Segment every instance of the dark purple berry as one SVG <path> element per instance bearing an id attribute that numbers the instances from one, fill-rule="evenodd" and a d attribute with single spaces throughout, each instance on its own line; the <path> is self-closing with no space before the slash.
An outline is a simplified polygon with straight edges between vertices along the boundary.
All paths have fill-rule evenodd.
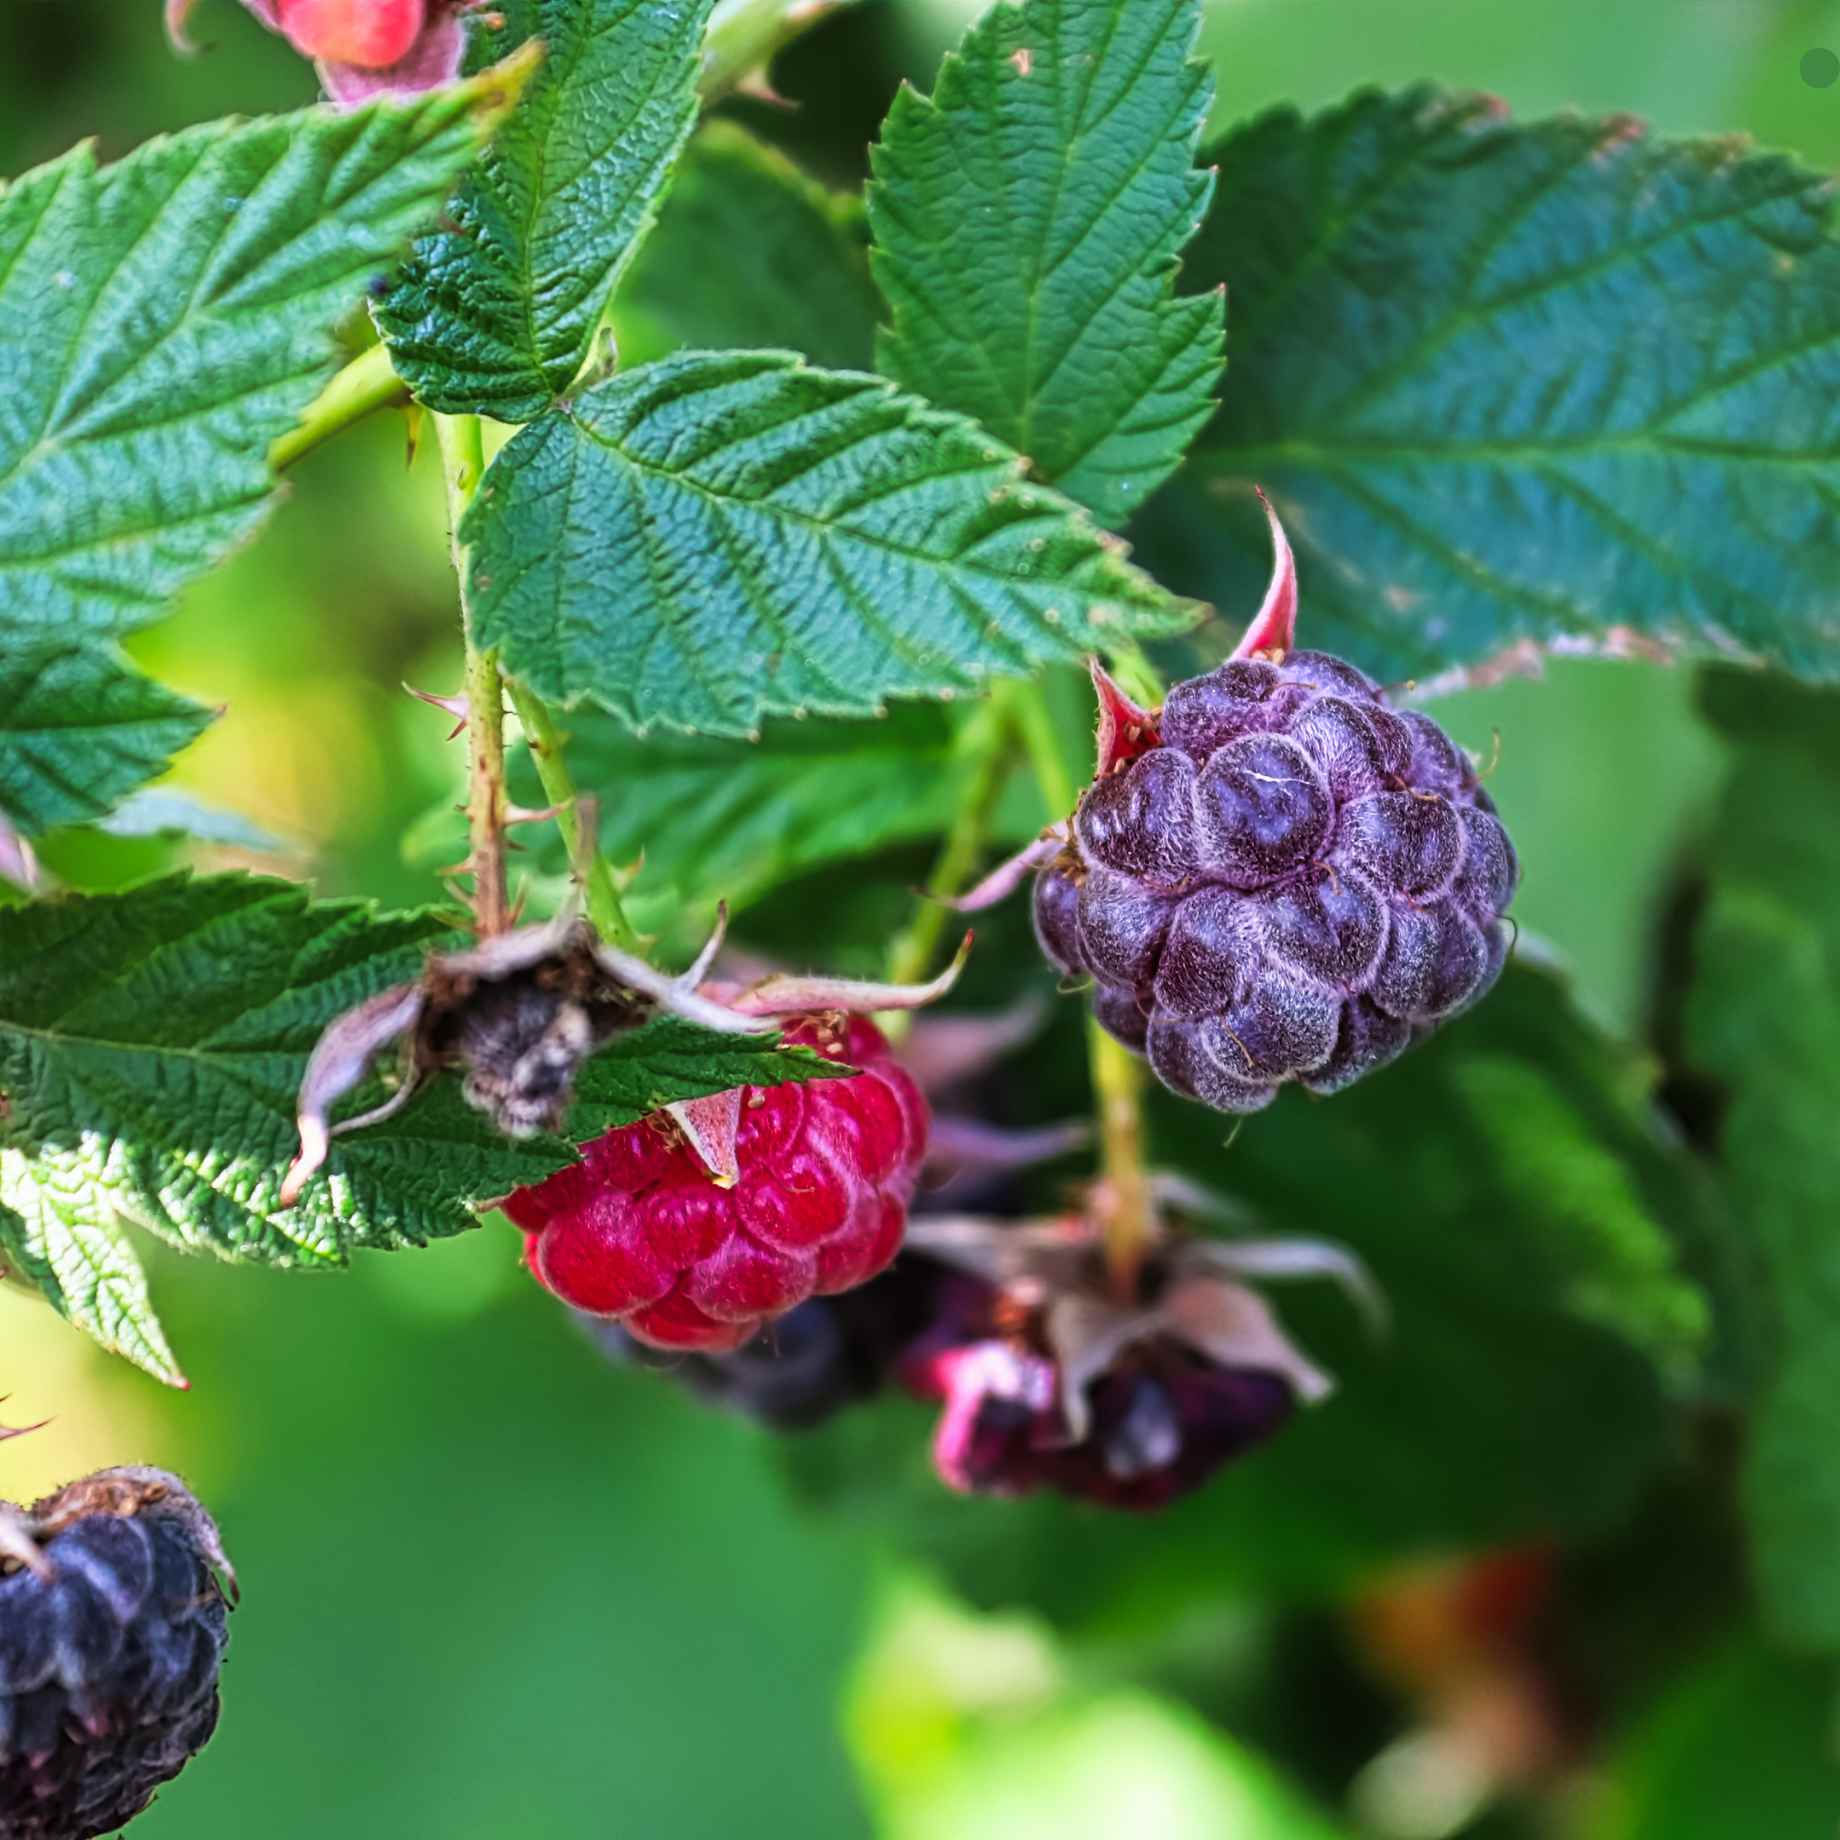
<path id="1" fill-rule="evenodd" d="M 1247 898 L 1223 887 L 1205 887 L 1185 899 L 1177 910 L 1156 971 L 1153 994 L 1159 1012 L 1168 1017 L 1197 1018 L 1217 1012 L 1241 1001 L 1262 974 L 1265 947 L 1256 910 Z"/>
<path id="2" fill-rule="evenodd" d="M 1082 962 L 1102 982 L 1147 992 L 1155 975 L 1175 907 L 1173 900 L 1106 868 L 1090 870 L 1078 894 L 1077 929 Z"/>
<path id="3" fill-rule="evenodd" d="M 1065 1494 L 1134 1511 L 1153 1511 L 1200 1486 L 1227 1462 L 1256 1446 L 1282 1426 L 1295 1411 L 1296 1397 L 1284 1377 L 1255 1370 L 1223 1368 L 1178 1347 L 1158 1342 L 1100 1377 L 1086 1390 L 1093 1428 L 1081 1443 L 1046 1452 L 1041 1460 L 1042 1481 Z"/>
<path id="4" fill-rule="evenodd" d="M 1065 975 L 1080 975 L 1087 970 L 1079 942 L 1078 918 L 1079 882 L 1086 874 L 1076 859 L 1071 859 L 1072 874 L 1066 862 L 1051 863 L 1038 874 L 1033 889 L 1033 914 L 1036 937 L 1044 953 Z"/>
<path id="5" fill-rule="evenodd" d="M 1424 714 L 1388 708 L 1383 693 L 1356 668 L 1320 652 L 1293 651 L 1274 664 L 1275 647 L 1172 687 L 1160 715 L 1142 718 L 1143 750 L 1093 785 L 1079 804 L 1069 847 L 1038 876 L 1034 919 L 1044 950 L 1063 971 L 1096 976 L 1095 1013 L 1111 1034 L 1147 1056 L 1166 1085 L 1224 1110 L 1256 1110 L 1290 1079 L 1329 1093 L 1375 1069 L 1486 992 L 1500 972 L 1510 937 L 1501 923 L 1520 874 L 1513 848 L 1467 756 Z"/>
<path id="6" fill-rule="evenodd" d="M 908 1253 L 871 1281 L 853 1290 L 807 1299 L 730 1353 L 677 1355 L 643 1344 L 617 1321 L 575 1313 L 585 1332 L 611 1360 L 653 1368 L 683 1382 L 699 1398 L 781 1430 L 814 1428 L 850 1405 L 879 1393 L 908 1345 L 937 1320 L 941 1284 L 958 1281 L 929 1259 Z"/>
<path id="7" fill-rule="evenodd" d="M 112 1470 L 76 1482 L 23 1514 L 0 1503 L 0 1833 L 8 1840 L 85 1840 L 113 1832 L 139 1813 L 206 1743 L 218 1722 L 219 1672 L 227 1640 L 225 1596 L 217 1572 L 227 1569 L 210 1519 L 176 1479 L 152 1470 Z"/>
<path id="8" fill-rule="evenodd" d="M 1292 714 L 1312 698 L 1308 685 L 1286 682 L 1277 667 L 1260 660 L 1239 660 L 1171 688 L 1158 723 L 1164 745 L 1178 749 L 1202 763 L 1220 747 L 1246 733 L 1283 729 Z"/>
<path id="9" fill-rule="evenodd" d="M 1095 984 L 1092 994 L 1094 1014 L 1101 1025 L 1120 1042 L 1141 1054 L 1146 1048 L 1149 1012 L 1133 991 L 1101 984 Z"/>
<path id="10" fill-rule="evenodd" d="M 1165 892 L 1185 887 L 1196 874 L 1195 803 L 1195 768 L 1184 754 L 1161 747 L 1136 758 L 1125 769 L 1094 785 L 1082 801 L 1074 824 L 1082 853 L 1089 864 L 1111 868 Z"/>
<path id="11" fill-rule="evenodd" d="M 1330 836 L 1336 811 L 1321 769 L 1298 742 L 1285 735 L 1246 735 L 1222 747 L 1201 767 L 1194 790 L 1199 853 L 1209 878 L 1247 891 L 1269 885 L 1313 863 Z"/>

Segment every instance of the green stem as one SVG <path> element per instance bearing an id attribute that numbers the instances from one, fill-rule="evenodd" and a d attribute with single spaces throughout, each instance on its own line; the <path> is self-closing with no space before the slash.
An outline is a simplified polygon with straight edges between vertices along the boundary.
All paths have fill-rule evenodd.
<path id="1" fill-rule="evenodd" d="M 1003 706 L 1025 751 L 1052 822 L 1057 822 L 1070 815 L 1077 801 L 1077 785 L 1051 714 L 1038 683 L 1030 679 L 1001 684 L 992 695 Z"/>
<path id="2" fill-rule="evenodd" d="M 925 894 L 910 924 L 892 941 L 887 960 L 887 979 L 897 983 L 918 982 L 926 973 L 937 953 L 947 925 L 955 917 L 945 902 L 962 891 L 979 863 L 995 808 L 1015 763 L 1008 747 L 1011 731 L 1005 710 L 995 696 L 981 707 L 962 737 L 962 748 L 971 760 L 970 774 L 961 800 L 925 885 Z M 912 1024 L 912 1012 L 892 1012 L 881 1019 L 883 1033 L 898 1041 Z"/>
<path id="3" fill-rule="evenodd" d="M 467 706 L 469 869 L 472 879 L 476 930 L 483 939 L 504 932 L 509 924 L 504 848 L 505 788 L 503 686 L 495 652 L 476 643 L 471 620 L 468 553 L 460 535 L 462 521 L 476 494 L 484 468 L 483 431 L 479 416 L 437 416 L 435 420 L 448 510 L 452 556 L 460 590 L 465 661 L 464 688 Z"/>
<path id="4" fill-rule="evenodd" d="M 272 444 L 268 456 L 270 467 L 278 472 L 375 410 L 409 401 L 409 391 L 392 367 L 387 347 L 380 343 L 370 347 L 339 371 L 305 412 L 299 424 Z"/>
<path id="5" fill-rule="evenodd" d="M 1094 1196 L 1109 1274 L 1122 1302 L 1136 1299 L 1139 1272 L 1157 1231 L 1147 1167 L 1143 1118 L 1144 1070 L 1138 1058 L 1088 1018 L 1088 1056 L 1099 1129 L 1102 1179 Z M 1054 816 L 1071 815 L 1078 798 L 1061 741 L 1038 684 L 1006 686 L 1011 717 L 1031 761 L 1044 801 Z"/>
<path id="6" fill-rule="evenodd" d="M 588 917 L 604 941 L 634 954 L 642 951 L 642 943 L 626 917 L 615 881 L 594 837 L 583 832 L 581 801 L 566 762 L 562 738 L 547 704 L 514 678 L 508 681 L 508 690 L 544 791 L 555 811 L 557 825 L 581 885 Z"/>
<path id="7" fill-rule="evenodd" d="M 711 19 L 706 36 L 699 92 L 706 107 L 754 78 L 763 78 L 778 51 L 851 0 L 721 0 Z"/>

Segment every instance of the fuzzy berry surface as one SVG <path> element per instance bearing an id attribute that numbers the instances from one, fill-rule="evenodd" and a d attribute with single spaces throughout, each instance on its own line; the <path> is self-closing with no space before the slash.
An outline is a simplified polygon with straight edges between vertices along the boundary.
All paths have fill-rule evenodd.
<path id="1" fill-rule="evenodd" d="M 664 1113 L 583 1144 L 581 1162 L 509 1197 L 504 1209 L 525 1233 L 529 1266 L 547 1288 L 580 1311 L 619 1321 L 637 1340 L 663 1349 L 730 1351 L 810 1297 L 848 1291 L 889 1266 L 900 1246 L 931 1123 L 925 1099 L 873 1024 L 860 1017 L 817 1017 L 786 1027 L 783 1039 L 860 1070 L 851 1077 L 742 1089 L 735 1187 L 722 1189 Z"/>
<path id="2" fill-rule="evenodd" d="M 184 1525 L 175 1519 L 98 1510 L 78 1513 L 42 1544 L 48 1576 L 12 1561 L 0 1574 L 0 1833 L 8 1840 L 84 1840 L 114 1831 L 135 1816 L 211 1737 L 219 1715 L 219 1671 L 227 1639 L 225 1601 L 206 1558 Z"/>
<path id="3" fill-rule="evenodd" d="M 1349 664 L 1324 653 L 1294 650 L 1279 663 L 1241 659 L 1172 687 L 1157 722 L 1157 742 L 1087 790 L 1075 816 L 1070 846 L 1037 874 L 1033 918 L 1042 950 L 1066 974 L 1092 977 L 1095 1015 L 1112 1036 L 1146 1056 L 1165 1086 L 1226 1112 L 1257 1111 L 1289 1080 L 1320 1094 L 1344 1089 L 1483 996 L 1498 976 L 1510 943 L 1503 918 L 1519 879 L 1516 854 L 1469 757 L 1426 715 L 1390 709 L 1377 685 Z"/>

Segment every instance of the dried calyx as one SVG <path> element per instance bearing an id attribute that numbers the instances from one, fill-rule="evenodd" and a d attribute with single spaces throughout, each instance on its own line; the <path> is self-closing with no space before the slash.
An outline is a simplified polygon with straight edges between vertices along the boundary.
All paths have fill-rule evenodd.
<path id="1" fill-rule="evenodd" d="M 45 1548 L 67 1529 L 94 1516 L 172 1521 L 221 1580 L 233 1603 L 238 1594 L 235 1572 L 225 1553 L 215 1521 L 175 1475 L 152 1467 L 117 1467 L 99 1471 L 71 1483 L 25 1509 L 0 1501 L 0 1571 L 19 1567 L 49 1579 L 54 1570 Z"/>
<path id="2" fill-rule="evenodd" d="M 282 1186 L 281 1205 L 290 1205 L 327 1157 L 331 1137 L 380 1122 L 399 1111 L 430 1075 L 448 1067 L 462 1071 L 464 1096 L 510 1137 L 527 1137 L 563 1126 L 580 1065 L 612 1038 L 661 1012 L 731 1035 L 771 1032 L 770 1015 L 743 1012 L 699 994 L 697 986 L 721 942 L 721 922 L 695 963 L 680 976 L 666 975 L 640 958 L 608 946 L 577 916 L 565 915 L 546 923 L 514 929 L 466 950 L 429 955 L 421 978 L 378 992 L 328 1024 L 309 1060 L 299 1096 L 300 1150 Z M 359 1116 L 332 1124 L 332 1108 L 362 1081 L 376 1055 L 396 1041 L 402 1044 L 401 1082 L 387 1100 Z"/>
<path id="3" fill-rule="evenodd" d="M 960 1490 L 1020 1495 L 1043 1487 L 1119 1508 L 1152 1510 L 1201 1485 L 1228 1461 L 1275 1433 L 1298 1406 L 1323 1399 L 1332 1383 L 1288 1338 L 1247 1278 L 1325 1276 L 1337 1280 L 1377 1320 L 1382 1314 L 1377 1293 L 1353 1255 L 1327 1242 L 1304 1239 L 1224 1241 L 1195 1237 L 1172 1225 L 1167 1215 L 1232 1212 L 1176 1178 L 1156 1179 L 1162 1216 L 1133 1294 L 1121 1300 L 1113 1287 L 1090 1208 L 1066 1217 L 1022 1223 L 943 1217 L 914 1221 L 905 1250 L 942 1267 L 933 1324 L 905 1353 L 900 1370 L 910 1390 L 945 1403 L 933 1450 L 941 1478 Z"/>

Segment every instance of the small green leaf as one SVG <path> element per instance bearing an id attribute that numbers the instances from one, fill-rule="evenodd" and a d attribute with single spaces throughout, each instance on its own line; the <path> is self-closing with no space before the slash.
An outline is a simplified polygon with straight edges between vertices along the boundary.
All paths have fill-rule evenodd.
<path id="1" fill-rule="evenodd" d="M 696 120 L 699 57 L 712 0 L 537 0 L 526 11 L 545 48 L 545 62 L 525 99 L 451 205 L 447 224 L 419 239 L 399 283 L 380 304 L 377 315 L 397 368 L 425 406 L 448 412 L 482 412 L 504 421 L 530 421 L 570 385 L 585 365 L 614 287 L 652 222 L 676 159 Z M 507 48 L 518 26 L 511 22 L 487 42 L 493 51 Z"/>
<path id="2" fill-rule="evenodd" d="M 1200 0 L 1028 0 L 992 6 L 944 64 L 932 99 L 903 88 L 874 152 L 869 207 L 875 242 L 873 266 L 894 320 L 878 341 L 879 369 L 936 403 L 971 415 L 1027 457 L 1033 469 L 1110 524 L 1120 523 L 1171 473 L 1210 414 L 1222 360 L 1223 294 L 1174 297 L 1178 253 L 1204 217 L 1213 182 L 1193 161 L 1214 88 L 1205 64 L 1191 58 L 1201 19 Z"/>
<path id="3" fill-rule="evenodd" d="M 1149 515 L 1167 531 L 1138 533 L 1147 553 L 1187 554 L 1186 577 L 1223 607 L 1255 606 L 1270 562 L 1252 485 L 1270 492 L 1298 549 L 1306 641 L 1344 653 L 1385 680 L 1479 659 L 1514 641 L 1633 628 L 1697 648 L 1747 649 L 1814 676 L 1840 675 L 1834 502 L 1840 493 L 1840 249 L 1831 234 L 1831 179 L 1734 140 L 1648 140 L 1633 121 L 1564 117 L 1516 127 L 1492 100 L 1417 90 L 1366 94 L 1309 120 L 1282 109 L 1232 133 L 1213 151 L 1221 170 L 1215 205 L 1189 260 L 1193 277 L 1233 288 L 1233 385 L 1174 497 Z"/>
<path id="4" fill-rule="evenodd" d="M 1100 646 L 1119 634 L 1169 632 L 1191 622 L 1199 611 L 1158 589 L 1059 496 L 1021 481 L 1017 458 L 963 418 L 932 410 L 874 377 L 807 368 L 789 353 L 692 353 L 626 372 L 520 432 L 496 458 L 463 530 L 472 552 L 472 599 L 481 642 L 501 648 L 507 669 L 553 700 L 598 702 L 632 724 L 728 735 L 752 734 L 764 714 L 871 715 L 886 696 L 946 696 Z"/>
<path id="5" fill-rule="evenodd" d="M 68 641 L 0 650 L 0 809 L 26 834 L 101 817 L 125 794 L 163 771 L 172 757 L 211 722 L 211 712 L 138 673 L 106 642 Z"/>
<path id="6" fill-rule="evenodd" d="M 19 1197 L 31 1211 L 29 1217 L 0 1202 L 0 1266 L 35 1287 L 57 1311 L 112 1352 L 120 1354 L 168 1385 L 185 1386 L 152 1305 L 141 1263 L 118 1222 L 105 1212 L 94 1216 L 79 1202 L 68 1206 L 54 1189 L 31 1189 Z M 0 1180 L 4 1180 L 7 1165 L 0 1159 Z"/>
<path id="7" fill-rule="evenodd" d="M 634 1123 L 669 1104 L 747 1085 L 760 1086 L 846 1076 L 854 1070 L 801 1047 L 781 1048 L 776 1037 L 752 1038 L 720 1035 L 677 1017 L 661 1016 L 611 1043 L 582 1068 L 570 1121 L 571 1134 L 582 1141 L 607 1130 Z"/>
<path id="8" fill-rule="evenodd" d="M 215 123 L 156 140 L 100 172 L 88 144 L 0 190 L 0 325 L 32 332 L 0 341 L 0 615 L 13 643 L 66 645 L 80 635 L 109 636 L 149 622 L 175 592 L 250 534 L 273 501 L 267 447 L 296 422 L 333 367 L 332 328 L 437 206 L 503 99 L 504 82 L 491 76 L 405 104 L 374 104 L 342 115 L 319 109 L 257 121 Z"/>
<path id="9" fill-rule="evenodd" d="M 630 367 L 682 348 L 796 350 L 817 364 L 839 369 L 870 370 L 880 300 L 869 273 L 866 222 L 860 203 L 811 181 L 783 155 L 729 122 L 713 119 L 697 133 L 680 161 L 658 223 L 621 285 L 614 315 L 622 361 Z"/>

